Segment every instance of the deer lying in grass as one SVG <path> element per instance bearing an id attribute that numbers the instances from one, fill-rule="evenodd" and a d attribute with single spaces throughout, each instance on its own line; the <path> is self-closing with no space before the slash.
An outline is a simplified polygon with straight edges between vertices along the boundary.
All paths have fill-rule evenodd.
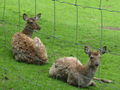
<path id="1" fill-rule="evenodd" d="M 93 79 L 102 81 L 108 83 L 112 82 L 110 80 L 106 80 L 95 78 L 93 78 L 98 67 L 100 63 L 100 59 L 101 55 L 105 53 L 106 51 L 106 46 L 105 46 L 98 51 L 91 51 L 89 47 L 85 46 L 85 48 L 84 49 L 86 54 L 88 54 L 89 58 L 89 60 L 87 64 L 86 65 L 82 65 L 78 59 L 74 57 L 69 57 L 61 58 L 57 60 L 56 61 L 52 66 L 49 71 L 49 74 L 51 77 L 61 79 L 72 85 L 78 86 L 81 87 L 95 86 L 96 85 L 94 81 L 93 80 Z"/>
<path id="2" fill-rule="evenodd" d="M 38 14 L 36 17 L 32 18 L 27 18 L 29 17 L 25 14 L 23 14 L 23 19 L 27 22 L 25 27 L 23 31 L 21 32 L 16 33 L 13 37 L 12 40 L 12 47 L 14 56 L 17 61 L 20 61 L 32 64 L 43 64 L 47 62 L 48 58 L 47 59 L 47 54 L 46 49 L 44 45 L 39 38 L 35 37 L 36 38 L 32 39 L 32 35 L 34 31 L 36 31 L 40 30 L 40 26 L 35 22 L 40 18 L 41 14 Z"/>

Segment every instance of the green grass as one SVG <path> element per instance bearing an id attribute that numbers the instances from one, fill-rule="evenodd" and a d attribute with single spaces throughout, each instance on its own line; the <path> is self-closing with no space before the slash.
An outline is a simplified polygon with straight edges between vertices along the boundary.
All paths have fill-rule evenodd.
<path id="1" fill-rule="evenodd" d="M 49 0 L 37 0 L 37 13 L 42 13 L 42 17 L 39 23 L 42 27 L 42 30 L 36 33 L 35 32 L 33 37 L 36 36 L 40 38 L 46 46 L 49 57 L 49 64 L 43 65 L 42 66 L 38 65 L 27 64 L 18 62 L 15 61 L 12 54 L 11 47 L 11 39 L 13 34 L 22 30 L 25 22 L 22 19 L 22 13 L 26 13 L 30 16 L 34 16 L 35 9 L 34 8 L 34 2 L 30 0 L 21 0 L 21 11 L 20 24 L 21 26 L 19 31 L 19 27 L 15 25 L 19 23 L 18 1 L 16 0 L 6 0 L 5 21 L 5 23 L 1 21 L 0 22 L 0 89 L 5 90 L 3 89 L 8 90 L 13 88 L 15 90 L 79 90 L 79 88 L 69 85 L 66 83 L 49 77 L 48 74 L 49 69 L 52 64 L 57 58 L 67 56 L 77 56 L 80 60 L 82 63 L 86 63 L 88 59 L 87 55 L 85 55 L 83 49 L 83 45 L 84 45 L 88 45 L 93 47 L 96 48 L 100 48 L 101 34 L 100 27 L 101 19 L 100 15 L 100 11 L 95 9 L 83 8 L 79 7 L 79 16 L 78 21 L 79 21 L 78 25 L 77 42 L 76 39 L 76 7 L 71 5 L 63 4 L 56 2 L 56 27 L 55 36 L 59 39 L 55 39 L 50 35 L 54 35 L 54 8 L 53 1 Z M 120 89 L 119 80 L 120 76 L 120 69 L 119 62 L 120 56 L 114 55 L 108 53 L 104 55 L 103 54 L 101 62 L 101 66 L 97 73 L 96 74 L 97 77 L 105 78 L 106 79 L 110 79 L 114 81 L 114 83 L 109 84 L 101 83 L 97 82 L 97 86 L 96 87 L 92 87 L 86 88 L 84 89 L 99 90 L 101 89 L 106 90 L 115 90 Z M 120 49 L 120 35 L 120 31 L 116 30 L 111 30 L 103 29 L 103 33 L 102 44 L 107 46 L 109 50 L 109 51 L 120 54 L 119 53 Z M 120 17 L 119 18 L 119 13 L 113 13 L 105 11 L 103 11 L 103 25 L 106 27 L 110 26 L 113 27 L 119 27 L 120 23 L 119 21 Z M 119 6 L 120 6 L 119 0 L 114 1 L 108 0 L 110 1 L 104 0 L 102 6 L 103 8 L 113 10 L 119 10 Z M 99 7 L 99 0 L 81 0 L 77 2 L 83 6 L 86 6 Z M 2 20 L 4 1 L 5 0 L 0 0 L 0 20 Z M 64 0 L 62 1 L 67 1 L 71 3 L 72 3 L 76 2 L 72 0 Z M 76 46 L 75 43 L 80 43 L 81 45 Z M 78 56 L 77 54 L 78 51 Z"/>

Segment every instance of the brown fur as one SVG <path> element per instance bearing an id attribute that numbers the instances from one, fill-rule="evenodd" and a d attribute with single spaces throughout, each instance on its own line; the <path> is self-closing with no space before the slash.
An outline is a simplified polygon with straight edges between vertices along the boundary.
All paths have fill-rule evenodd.
<path id="1" fill-rule="evenodd" d="M 46 63 L 48 59 L 47 57 L 47 53 L 44 45 L 40 40 L 40 39 L 36 37 L 33 39 L 32 40 L 32 35 L 35 28 L 37 30 L 41 28 L 36 24 L 35 20 L 36 21 L 34 18 L 29 18 L 26 16 L 25 18 L 27 22 L 26 25 L 26 26 L 22 32 L 19 32 L 13 35 L 12 40 L 12 44 L 13 52 L 14 56 L 17 61 L 20 61 L 33 64 L 42 64 Z"/>
<path id="2" fill-rule="evenodd" d="M 94 76 L 96 71 L 99 64 L 101 54 L 104 53 L 105 53 L 106 49 L 104 49 L 104 48 L 98 51 L 92 52 L 94 51 L 92 51 L 87 47 L 85 47 L 85 52 L 89 55 L 90 59 L 88 63 L 86 65 L 82 65 L 78 59 L 74 57 L 66 57 L 58 59 L 56 61 L 52 66 L 49 71 L 49 75 L 52 77 L 61 79 L 72 85 L 78 86 L 81 87 L 95 86 L 96 85 L 95 82 L 92 81 L 92 80 Z"/>

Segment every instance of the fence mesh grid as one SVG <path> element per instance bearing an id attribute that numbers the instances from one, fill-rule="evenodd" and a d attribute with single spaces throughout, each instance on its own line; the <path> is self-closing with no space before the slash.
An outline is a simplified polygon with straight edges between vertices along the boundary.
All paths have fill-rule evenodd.
<path id="1" fill-rule="evenodd" d="M 52 38 L 48 43 L 52 43 L 51 44 L 49 52 L 48 50 L 49 56 L 50 59 L 51 57 L 55 59 L 59 57 L 70 55 L 68 56 L 75 56 L 80 58 L 80 54 L 79 53 L 85 45 L 90 46 L 96 49 L 96 47 L 99 48 L 105 45 L 106 45 L 108 46 L 108 51 L 108 53 L 116 55 L 120 55 L 120 49 L 118 43 L 118 42 L 120 39 L 118 33 L 117 25 L 114 26 L 116 27 L 109 26 L 112 24 L 103 24 L 107 22 L 107 21 L 110 22 L 104 14 L 105 13 L 109 13 L 106 15 L 110 15 L 112 18 L 112 14 L 113 15 L 117 16 L 116 13 L 119 14 L 120 12 L 119 10 L 110 10 L 102 7 L 102 0 L 99 0 L 99 2 L 98 7 L 90 6 L 83 6 L 79 0 L 70 1 L 70 0 L 67 1 L 63 0 L 52 0 L 53 2 L 53 12 L 52 12 L 54 17 L 53 18 L 53 27 L 51 28 L 52 30 L 48 32 L 40 32 L 36 35 L 41 35 L 42 37 Z M 10 50 L 11 50 L 11 39 L 6 37 L 8 36 L 7 35 L 12 37 L 12 36 L 16 31 L 21 31 L 22 27 L 24 24 L 23 23 L 21 14 L 25 11 L 23 8 L 26 7 L 30 8 L 26 5 L 24 7 L 24 1 L 20 0 L 16 1 L 17 3 L 16 8 L 17 6 L 17 9 L 13 11 L 8 10 L 7 8 L 8 2 L 10 0 L 2 0 L 0 8 L 2 8 L 0 12 L 1 13 L 0 20 L 0 26 L 2 27 L 0 32 L 1 42 L 0 46 L 1 48 L 4 47 Z M 20 77 L 22 81 L 23 80 L 30 83 L 30 84 L 44 88 L 46 88 L 45 87 L 38 83 L 33 81 L 32 79 L 28 79 L 25 77 L 21 75 L 17 76 Z M 32 10 L 34 14 L 35 15 L 36 15 L 38 11 L 38 7 L 37 0 L 34 0 L 34 7 L 31 8 L 27 11 Z M 105 29 L 116 29 L 113 33 L 113 35 L 108 38 L 106 38 L 107 32 L 108 30 Z M 87 11 L 87 10 L 91 10 L 91 13 L 87 12 L 88 13 L 86 16 L 90 17 L 93 22 L 89 21 L 90 19 L 87 18 L 86 20 L 84 17 L 85 16 L 80 14 L 83 13 Z M 3 65 L 4 66 L 0 66 L 0 71 L 1 69 L 4 73 L 4 76 L 6 73 L 4 72 L 11 72 L 10 70 Z M 114 89 L 120 89 L 116 87 L 108 85 L 101 84 L 102 87 L 98 87 L 101 89 L 108 86 Z M 101 77 L 101 68 L 99 68 L 98 75 L 98 77 Z M 60 24 L 62 20 L 65 20 L 63 25 L 62 23 L 60 27 L 58 24 L 58 21 Z M 66 29 L 65 32 L 64 32 L 58 28 L 62 27 Z M 71 30 L 69 26 L 68 27 L 68 22 L 72 24 L 70 25 L 73 26 Z M 70 13 L 70 17 L 65 17 L 66 13 Z M 14 19 L 13 18 L 17 18 L 19 20 L 15 21 L 19 23 L 14 23 Z M 70 9 L 70 11 L 66 11 L 65 7 L 69 7 Z M 71 47 L 72 48 L 71 51 L 67 52 L 67 51 L 69 48 L 67 47 Z M 91 16 L 89 15 L 91 14 L 95 14 L 93 13 L 96 12 L 95 15 Z M 99 22 L 96 22 L 95 19 L 99 19 Z M 85 27 L 88 25 L 92 27 L 87 27 L 87 30 Z M 67 21 L 68 18 L 71 18 L 71 22 L 70 20 Z M 84 22 L 84 18 L 87 22 L 88 20 L 88 23 Z M 97 32 L 97 35 L 94 35 L 94 32 Z M 59 10 L 64 9 L 64 12 L 63 12 Z M 10 19 L 10 16 L 14 16 L 14 17 Z M 65 52 L 61 52 L 62 50 L 63 48 Z M 98 18 L 94 17 L 96 14 Z M 61 8 L 57 7 L 61 5 Z M 107 43 L 106 40 L 109 39 L 109 40 Z M 59 50 L 54 50 L 57 48 Z M 62 33 L 65 33 L 63 36 Z M 58 15 L 58 13 L 60 14 L 62 15 Z M 50 62 L 51 64 L 54 62 Z M 109 46 L 108 45 L 111 45 L 113 46 Z M 15 14 L 16 14 L 15 17 L 14 15 Z M 94 27 L 98 26 L 97 27 L 97 28 Z M 91 28 L 90 30 L 88 29 Z M 70 29 L 71 31 L 68 30 Z M 71 53 L 74 52 L 76 53 Z M 15 32 L 14 30 L 15 28 Z M 70 41 L 69 39 L 70 37 Z"/>

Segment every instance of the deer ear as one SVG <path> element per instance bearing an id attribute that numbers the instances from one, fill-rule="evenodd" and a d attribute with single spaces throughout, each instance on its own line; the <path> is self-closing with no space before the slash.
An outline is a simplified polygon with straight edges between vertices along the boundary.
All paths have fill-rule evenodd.
<path id="1" fill-rule="evenodd" d="M 27 14 L 24 13 L 23 16 L 23 18 L 26 22 L 28 19 L 28 18 Z"/>
<path id="2" fill-rule="evenodd" d="M 39 20 L 41 16 L 41 13 L 40 13 L 36 15 L 37 16 L 33 18 L 36 20 Z"/>
<path id="3" fill-rule="evenodd" d="M 105 46 L 99 49 L 99 50 L 101 54 L 103 54 L 107 52 L 107 46 Z"/>
<path id="4" fill-rule="evenodd" d="M 91 54 L 91 51 L 89 47 L 87 46 L 84 47 L 84 52 L 89 55 Z"/>

